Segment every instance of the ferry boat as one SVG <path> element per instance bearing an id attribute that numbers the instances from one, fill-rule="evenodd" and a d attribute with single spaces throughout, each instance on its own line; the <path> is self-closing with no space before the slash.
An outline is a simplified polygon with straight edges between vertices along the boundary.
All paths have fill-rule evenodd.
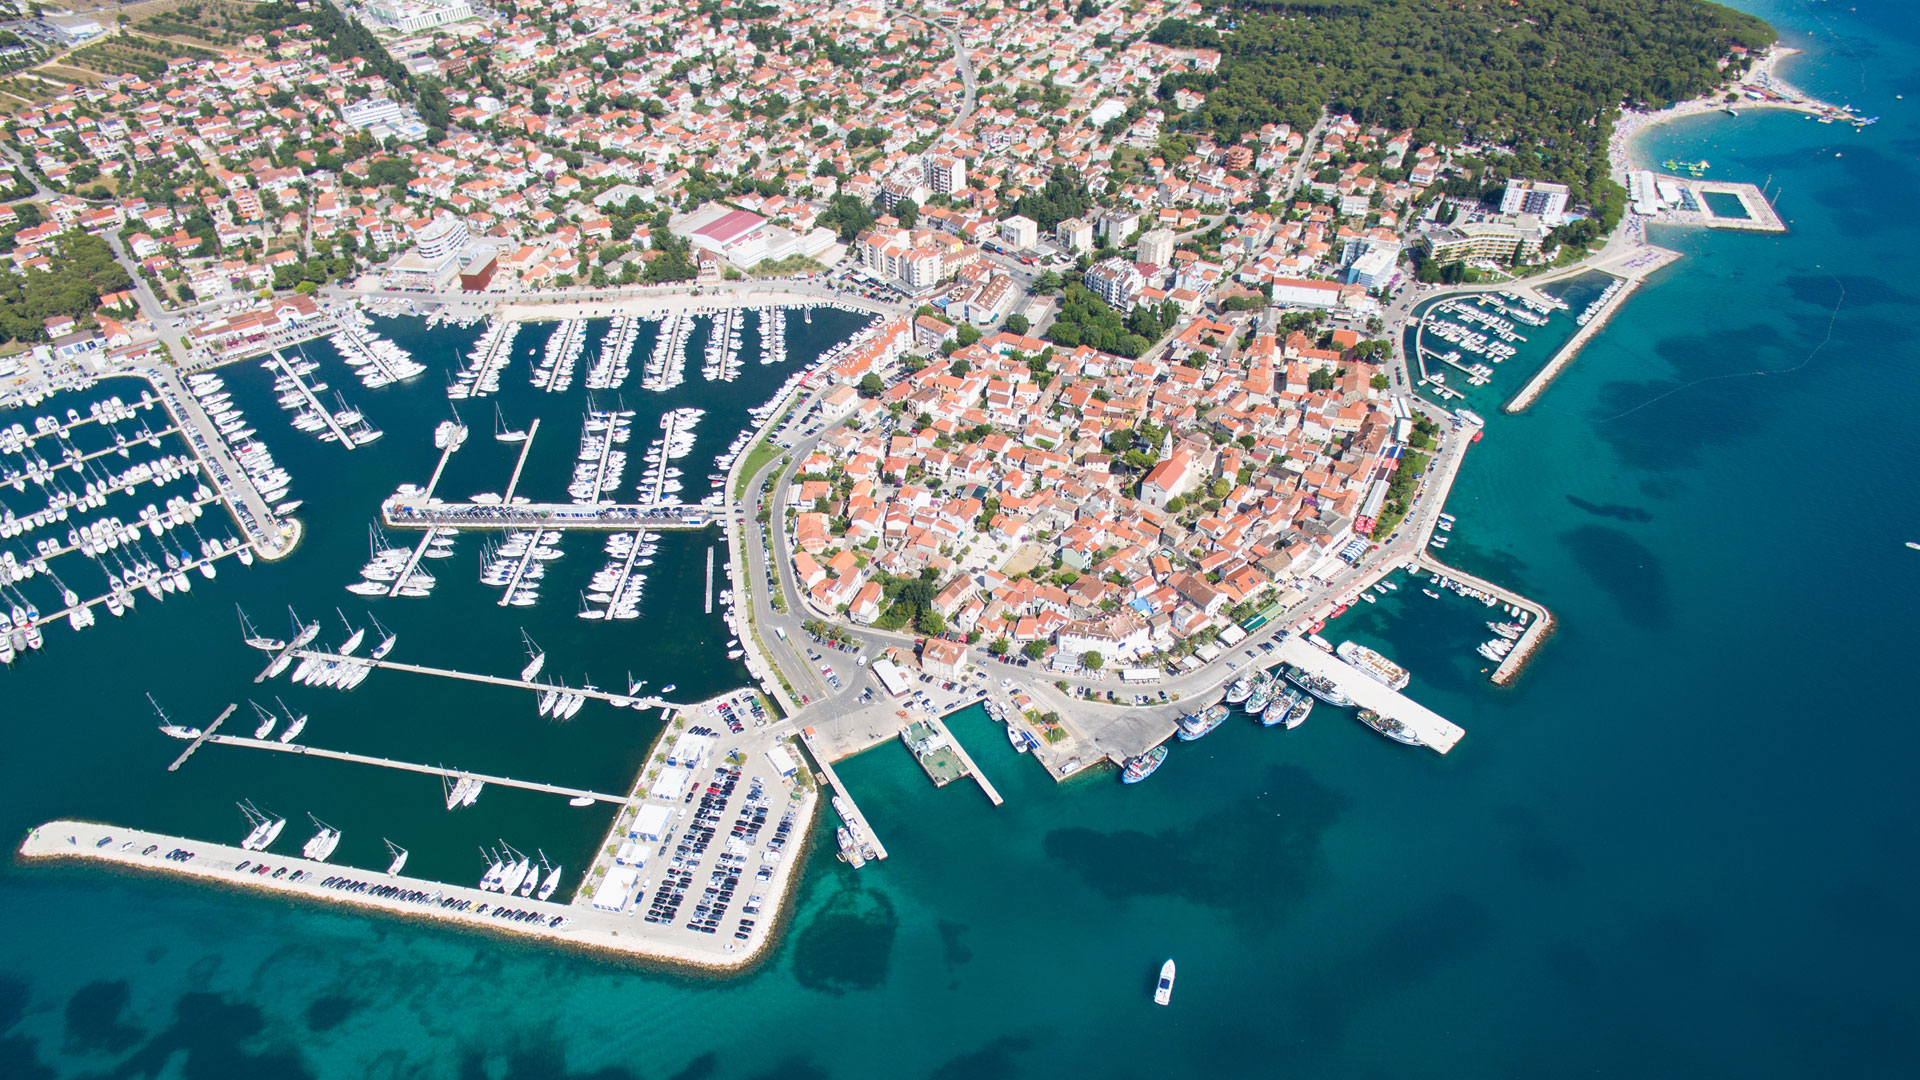
<path id="1" fill-rule="evenodd" d="M 1366 675 L 1396 691 L 1405 689 L 1410 680 L 1409 672 L 1377 651 L 1349 640 L 1341 642 L 1335 653 Z"/>
<path id="2" fill-rule="evenodd" d="M 1331 680 L 1290 665 L 1285 670 L 1286 678 L 1318 699 L 1336 707 L 1347 707 L 1353 705 L 1353 701 L 1344 695 Z"/>
<path id="3" fill-rule="evenodd" d="M 1170 958 L 1162 966 L 1155 990 L 1154 1000 L 1157 1005 L 1165 1006 L 1169 1004 L 1176 976 L 1176 968 L 1174 960 Z"/>
<path id="4" fill-rule="evenodd" d="M 1179 718 L 1177 735 L 1181 741 L 1194 741 L 1211 732 L 1226 718 L 1230 711 L 1226 702 L 1219 702 L 1209 707 L 1197 715 L 1184 713 Z"/>
<path id="5" fill-rule="evenodd" d="M 1129 785 L 1139 783 L 1156 771 L 1165 760 L 1169 752 L 1165 745 L 1158 745 L 1140 755 L 1127 759 L 1121 773 L 1121 783 Z"/>
<path id="6" fill-rule="evenodd" d="M 1311 710 L 1314 702 L 1311 696 L 1293 687 L 1281 686 L 1261 715 L 1263 726 L 1282 724 L 1289 729 L 1297 727 L 1304 721 Z"/>
<path id="7" fill-rule="evenodd" d="M 1357 712 L 1360 720 L 1377 732 L 1395 741 L 1406 745 L 1415 746 L 1424 745 L 1418 736 L 1399 721 L 1393 718 L 1383 716 L 1371 710 L 1362 709 Z"/>

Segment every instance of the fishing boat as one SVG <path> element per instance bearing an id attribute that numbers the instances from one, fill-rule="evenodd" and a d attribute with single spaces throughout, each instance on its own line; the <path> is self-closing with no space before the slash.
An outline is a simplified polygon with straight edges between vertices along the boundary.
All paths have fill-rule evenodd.
<path id="1" fill-rule="evenodd" d="M 1121 773 L 1121 783 L 1129 785 L 1139 783 L 1156 771 L 1165 760 L 1169 752 L 1168 747 L 1163 744 L 1152 748 L 1143 754 L 1127 759 Z"/>
<path id="2" fill-rule="evenodd" d="M 1418 736 L 1398 720 L 1367 709 L 1359 709 L 1358 718 L 1365 724 L 1377 732 L 1395 741 L 1406 745 L 1415 746 L 1423 745 Z"/>
<path id="3" fill-rule="evenodd" d="M 1283 725 L 1289 729 L 1297 727 L 1306 719 L 1314 704 L 1313 698 L 1295 687 L 1283 686 L 1278 688 L 1273 698 L 1261 715 L 1263 726 Z"/>
<path id="4" fill-rule="evenodd" d="M 1154 994 L 1154 1000 L 1157 1005 L 1165 1006 L 1169 1004 L 1176 976 L 1176 968 L 1174 960 L 1170 958 L 1162 966 Z"/>
<path id="5" fill-rule="evenodd" d="M 1252 691 L 1252 684 L 1248 675 L 1242 675 L 1229 686 L 1225 693 L 1225 702 L 1230 705 L 1240 705 L 1248 699 Z"/>
<path id="6" fill-rule="evenodd" d="M 1273 681 L 1263 672 L 1256 680 L 1252 690 L 1242 707 L 1249 715 L 1260 715 L 1266 708 L 1270 700 L 1273 688 Z"/>
<path id="7" fill-rule="evenodd" d="M 1224 701 L 1211 706 L 1197 714 L 1183 713 L 1179 718 L 1177 735 L 1181 741 L 1194 741 L 1211 732 L 1229 715 L 1230 709 Z"/>
<path id="8" fill-rule="evenodd" d="M 1366 675 L 1396 691 L 1405 689 L 1410 680 L 1409 672 L 1377 651 L 1349 640 L 1341 643 L 1336 650 L 1336 654 Z"/>
<path id="9" fill-rule="evenodd" d="M 393 858 L 386 872 L 388 877 L 397 876 L 406 863 L 408 856 L 407 850 L 398 846 L 383 837 L 383 841 Z"/>
<path id="10" fill-rule="evenodd" d="M 1287 679 L 1322 701 L 1338 707 L 1347 707 L 1353 704 L 1352 700 L 1344 695 L 1331 680 L 1296 667 L 1289 665 L 1284 668 L 1284 673 Z"/>

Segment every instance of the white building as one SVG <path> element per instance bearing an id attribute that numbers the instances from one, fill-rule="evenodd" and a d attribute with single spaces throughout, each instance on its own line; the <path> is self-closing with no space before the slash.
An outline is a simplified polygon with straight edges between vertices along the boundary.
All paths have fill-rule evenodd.
<path id="1" fill-rule="evenodd" d="M 1132 262 L 1121 258 L 1111 258 L 1091 266 L 1083 276 L 1084 286 L 1122 313 L 1131 311 L 1134 301 L 1146 284 Z"/>
<path id="2" fill-rule="evenodd" d="M 435 219 L 416 235 L 417 251 L 422 259 L 429 262 L 436 262 L 463 249 L 470 240 L 469 230 L 463 221 L 451 215 L 444 215 Z"/>
<path id="3" fill-rule="evenodd" d="M 1171 229 L 1159 228 L 1142 234 L 1138 247 L 1137 262 L 1164 268 L 1171 263 L 1175 244 L 1175 235 Z"/>
<path id="4" fill-rule="evenodd" d="M 998 232 L 1002 241 L 1015 250 L 1024 250 L 1032 247 L 1038 242 L 1038 227 L 1036 222 L 1022 215 L 1016 215 L 1000 222 Z"/>
<path id="5" fill-rule="evenodd" d="M 1370 290 L 1379 288 L 1387 284 L 1394 275 L 1397 263 L 1396 251 L 1376 247 L 1367 251 L 1353 262 L 1347 272 L 1347 283 L 1359 285 Z"/>
<path id="6" fill-rule="evenodd" d="M 1081 218 L 1071 218 L 1062 221 L 1056 228 L 1056 238 L 1061 245 L 1073 253 L 1084 253 L 1094 250 L 1092 226 Z"/>
<path id="7" fill-rule="evenodd" d="M 1563 184 L 1517 179 L 1509 181 L 1502 198 L 1501 214 L 1535 214 L 1550 228 L 1564 223 L 1570 188 Z"/>
<path id="8" fill-rule="evenodd" d="M 340 107 L 341 118 L 347 125 L 363 130 L 381 124 L 393 125 L 404 122 L 410 115 L 404 106 L 382 95 L 375 95 L 364 100 L 345 104 Z"/>
<path id="9" fill-rule="evenodd" d="M 927 187 L 936 193 L 951 195 L 968 187 L 966 167 L 963 159 L 946 155 L 929 155 L 925 161 L 925 178 Z"/>
<path id="10" fill-rule="evenodd" d="M 475 13 L 468 0 L 372 0 L 364 9 L 368 20 L 376 25 L 393 29 L 405 35 L 473 18 Z"/>

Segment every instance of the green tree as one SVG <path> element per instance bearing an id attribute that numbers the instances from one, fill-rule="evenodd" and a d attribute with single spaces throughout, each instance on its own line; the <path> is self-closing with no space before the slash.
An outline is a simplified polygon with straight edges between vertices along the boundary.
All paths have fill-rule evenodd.
<path id="1" fill-rule="evenodd" d="M 862 378 L 857 387 L 857 391 L 861 397 L 872 399 L 877 398 L 883 394 L 885 389 L 884 383 L 877 373 L 869 372 Z"/>
<path id="2" fill-rule="evenodd" d="M 1089 670 L 1098 670 L 1102 668 L 1104 660 L 1101 654 L 1096 651 L 1089 651 L 1082 654 L 1081 659 L 1081 665 Z"/>
<path id="3" fill-rule="evenodd" d="M 1028 642 L 1024 645 L 1022 651 L 1031 660 L 1039 660 L 1045 655 L 1046 647 L 1046 641 L 1036 639 Z"/>

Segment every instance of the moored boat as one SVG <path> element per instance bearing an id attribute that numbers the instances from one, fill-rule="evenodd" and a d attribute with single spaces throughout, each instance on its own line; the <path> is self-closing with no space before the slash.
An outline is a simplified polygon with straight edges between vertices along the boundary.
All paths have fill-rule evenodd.
<path id="1" fill-rule="evenodd" d="M 1410 680 L 1409 672 L 1377 651 L 1353 641 L 1344 641 L 1337 647 L 1336 654 L 1367 676 L 1397 691 L 1405 688 Z"/>
<path id="2" fill-rule="evenodd" d="M 1179 727 L 1177 734 L 1181 741 L 1195 741 L 1215 729 L 1229 714 L 1230 710 L 1226 703 L 1220 701 L 1197 714 L 1182 714 L 1178 721 Z"/>
<path id="3" fill-rule="evenodd" d="M 1168 748 L 1164 745 L 1158 745 L 1140 755 L 1127 759 L 1121 773 L 1121 783 L 1126 784 L 1135 784 L 1145 779 L 1160 767 L 1168 755 Z"/>
<path id="4" fill-rule="evenodd" d="M 1397 720 L 1367 709 L 1360 709 L 1357 717 L 1365 724 L 1384 736 L 1406 745 L 1415 746 L 1423 745 L 1422 741 L 1413 731 Z"/>

